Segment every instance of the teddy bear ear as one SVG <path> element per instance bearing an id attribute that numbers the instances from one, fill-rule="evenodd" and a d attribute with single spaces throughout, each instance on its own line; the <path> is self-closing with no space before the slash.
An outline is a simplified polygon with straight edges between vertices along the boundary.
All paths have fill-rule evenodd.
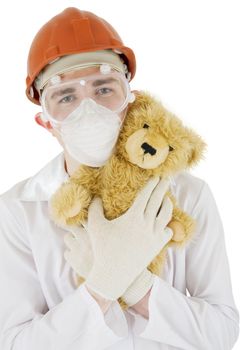
<path id="1" fill-rule="evenodd" d="M 194 131 L 190 130 L 188 130 L 188 140 L 191 147 L 190 146 L 191 149 L 188 155 L 188 166 L 192 167 L 198 163 L 198 161 L 204 158 L 204 154 L 206 150 L 207 145 L 206 144 L 199 135 L 197 135 Z"/>

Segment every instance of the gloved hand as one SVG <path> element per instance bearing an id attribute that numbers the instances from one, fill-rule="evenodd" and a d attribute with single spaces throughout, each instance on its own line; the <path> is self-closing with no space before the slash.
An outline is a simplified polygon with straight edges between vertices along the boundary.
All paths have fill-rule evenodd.
<path id="1" fill-rule="evenodd" d="M 91 270 L 93 263 L 93 254 L 90 240 L 87 231 L 82 227 L 75 227 L 77 226 L 71 228 L 71 232 L 67 233 L 64 237 L 64 242 L 67 248 L 64 253 L 64 257 L 65 259 L 78 275 L 86 279 L 88 275 Z M 146 268 L 132 283 L 125 292 L 122 297 L 128 306 L 132 306 L 142 299 L 150 289 L 152 287 L 154 279 L 154 275 Z"/>
<path id="2" fill-rule="evenodd" d="M 168 197 L 164 199 L 161 207 L 161 203 L 168 187 L 168 182 L 161 181 L 157 178 L 150 181 L 138 195 L 133 204 L 126 213 L 116 219 L 110 221 L 104 218 L 102 203 L 100 199 L 96 198 L 91 204 L 89 210 L 87 229 L 91 242 L 94 261 L 90 272 L 85 282 L 88 287 L 107 299 L 114 300 L 123 295 L 135 279 L 138 280 L 145 277 L 149 281 L 148 275 L 149 271 L 145 269 L 153 259 L 168 242 L 171 238 L 173 233 L 170 229 L 166 227 L 172 216 L 172 204 Z M 159 208 L 162 207 L 158 215 Z"/>
<path id="3" fill-rule="evenodd" d="M 70 265 L 78 275 L 86 279 L 91 270 L 93 263 L 93 254 L 90 239 L 86 230 L 82 227 L 74 226 L 69 227 L 70 232 L 64 236 L 64 243 L 68 249 L 64 251 L 64 258 Z"/>

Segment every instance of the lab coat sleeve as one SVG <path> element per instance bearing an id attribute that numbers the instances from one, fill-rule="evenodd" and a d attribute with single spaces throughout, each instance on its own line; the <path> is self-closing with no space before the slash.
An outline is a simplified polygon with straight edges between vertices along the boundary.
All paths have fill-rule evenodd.
<path id="1" fill-rule="evenodd" d="M 46 349 L 71 350 L 80 349 L 91 350 L 104 349 L 116 343 L 127 335 L 127 323 L 123 312 L 118 303 L 114 301 L 105 317 L 97 303 L 89 293 L 84 285 L 80 286 L 57 305 L 49 310 L 42 292 L 30 247 L 27 239 L 23 233 L 23 220 L 19 220 L 13 206 L 10 211 L 0 197 L 0 350 L 41 350 Z M 115 328 L 112 328 L 113 323 Z"/>
<path id="2" fill-rule="evenodd" d="M 208 185 L 204 183 L 198 199 L 195 204 L 191 214 L 197 220 L 197 228 L 194 238 L 188 246 L 186 254 L 186 284 L 190 297 L 183 294 L 158 276 L 155 277 L 155 282 L 152 288 L 149 300 L 149 321 L 133 311 L 135 318 L 134 332 L 137 336 L 148 339 L 180 349 L 189 350 L 231 350 L 237 339 L 239 330 L 238 328 L 239 316 L 233 299 L 229 269 L 225 245 L 223 228 L 214 198 Z"/>

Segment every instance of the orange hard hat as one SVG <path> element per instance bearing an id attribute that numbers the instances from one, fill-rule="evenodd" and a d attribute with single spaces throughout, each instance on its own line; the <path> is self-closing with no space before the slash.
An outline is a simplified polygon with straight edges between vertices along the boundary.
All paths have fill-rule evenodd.
<path id="1" fill-rule="evenodd" d="M 135 76 L 136 64 L 135 56 L 132 50 L 124 45 L 119 35 L 111 25 L 103 19 L 90 12 L 80 10 L 71 6 L 54 17 L 43 26 L 40 29 L 34 38 L 30 48 L 27 65 L 26 92 L 27 97 L 34 103 L 39 104 L 39 94 L 33 83 L 38 75 L 44 67 L 60 57 L 71 54 L 109 49 L 118 51 L 128 67 L 128 70 L 131 74 L 131 79 Z"/>

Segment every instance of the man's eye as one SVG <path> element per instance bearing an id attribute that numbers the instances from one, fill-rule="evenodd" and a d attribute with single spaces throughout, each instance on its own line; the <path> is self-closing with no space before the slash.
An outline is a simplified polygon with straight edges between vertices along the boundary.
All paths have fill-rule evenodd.
<path id="1" fill-rule="evenodd" d="M 105 88 L 101 88 L 96 91 L 96 94 L 100 95 L 104 95 L 108 94 L 112 92 L 112 89 L 104 87 Z"/>
<path id="2" fill-rule="evenodd" d="M 73 95 L 70 95 L 66 96 L 59 101 L 59 103 L 69 103 L 75 100 L 75 97 Z"/>

